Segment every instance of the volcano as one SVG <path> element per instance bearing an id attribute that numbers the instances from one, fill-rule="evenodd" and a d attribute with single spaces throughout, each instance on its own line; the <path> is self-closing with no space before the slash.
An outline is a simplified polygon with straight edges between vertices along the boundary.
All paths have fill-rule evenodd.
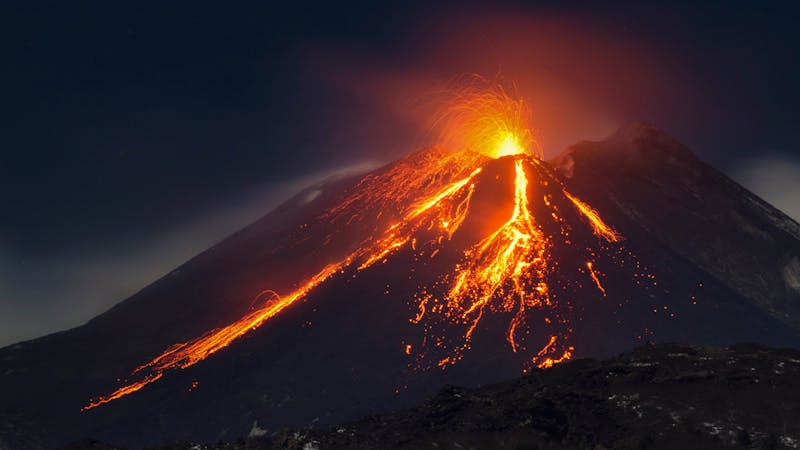
<path id="1" fill-rule="evenodd" d="M 800 347 L 800 225 L 695 157 L 686 147 L 648 124 L 628 124 L 601 142 L 580 142 L 548 162 L 515 149 L 515 141 L 505 140 L 495 155 L 432 146 L 364 175 L 327 181 L 304 190 L 273 211 L 81 327 L 0 349 L 1 448 L 47 448 L 88 436 L 134 447 L 170 440 L 232 440 L 252 433 L 335 423 L 411 405 L 449 384 L 472 386 L 500 381 L 576 358 L 610 356 L 651 340 L 723 345 L 749 340 L 775 346 Z"/>

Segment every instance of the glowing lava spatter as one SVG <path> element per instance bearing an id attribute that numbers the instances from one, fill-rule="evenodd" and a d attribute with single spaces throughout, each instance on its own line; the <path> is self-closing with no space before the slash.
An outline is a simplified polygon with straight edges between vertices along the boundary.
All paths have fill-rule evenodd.
<path id="1" fill-rule="evenodd" d="M 564 190 L 564 194 L 576 207 L 580 212 L 588 221 L 592 227 L 596 235 L 605 239 L 611 242 L 617 242 L 622 239 L 620 235 L 603 221 L 595 210 L 588 205 Z"/>
<path id="2" fill-rule="evenodd" d="M 601 291 L 604 297 L 606 296 L 606 291 L 599 280 L 598 276 L 593 267 L 593 262 L 589 261 L 586 264 L 586 265 L 592 280 L 595 284 L 597 288 Z"/>
<path id="3" fill-rule="evenodd" d="M 399 213 L 406 213 L 408 204 L 418 205 L 432 200 L 431 195 L 436 196 L 449 187 L 449 183 L 462 180 L 488 159 L 479 153 L 471 152 L 454 152 L 441 147 L 434 147 L 410 155 L 391 165 L 387 169 L 366 175 L 355 187 L 349 195 L 337 205 L 324 212 L 320 218 L 332 223 L 343 222 L 349 223 L 358 219 L 371 219 L 364 216 L 364 211 L 376 211 L 380 216 L 395 210 Z"/>
<path id="4" fill-rule="evenodd" d="M 561 185 L 541 162 L 526 156 L 517 156 L 514 160 L 513 207 L 507 220 L 466 252 L 464 258 L 435 288 L 446 291 L 439 297 L 430 293 L 430 289 L 423 289 L 416 297 L 418 312 L 412 323 L 428 320 L 425 343 L 432 343 L 428 353 L 440 355 L 436 366 L 445 367 L 458 363 L 470 349 L 473 336 L 482 320 L 489 314 L 510 314 L 506 332 L 506 340 L 513 352 L 528 349 L 528 344 L 542 347 L 528 359 L 531 366 L 545 368 L 571 358 L 574 348 L 569 342 L 572 329 L 569 321 L 562 312 L 570 310 L 569 298 L 558 300 L 553 288 L 559 293 L 570 290 L 569 281 L 555 271 L 558 264 L 551 251 L 553 238 L 569 242 L 570 227 L 560 216 L 550 194 L 544 194 L 540 212 L 535 211 L 530 199 L 532 180 L 536 181 L 538 188 Z M 607 243 L 617 243 L 621 238 L 595 211 L 565 191 L 558 190 L 589 223 L 593 234 Z M 531 342 L 531 328 L 548 328 L 559 334 L 549 335 L 546 342 Z M 539 220 L 546 220 L 562 229 L 557 235 L 548 235 Z M 590 277 L 605 296 L 605 291 L 592 268 L 593 261 L 587 262 Z M 463 326 L 461 338 L 453 338 L 452 330 L 457 323 Z M 540 316 L 540 324 L 526 323 L 536 315 Z"/>
<path id="5" fill-rule="evenodd" d="M 88 410 L 137 391 L 146 385 L 161 378 L 166 371 L 185 368 L 191 366 L 227 346 L 234 340 L 250 331 L 255 329 L 293 303 L 302 298 L 314 288 L 350 263 L 350 259 L 346 258 L 338 263 L 328 265 L 297 289 L 284 297 L 276 296 L 264 306 L 250 313 L 241 319 L 224 327 L 212 330 L 189 342 L 173 345 L 163 353 L 147 363 L 135 369 L 132 375 L 144 373 L 142 379 L 131 383 L 120 388 L 108 395 L 93 399 L 83 409 Z"/>
<path id="6" fill-rule="evenodd" d="M 445 107 L 441 108 L 435 117 L 431 127 L 437 131 L 437 137 L 439 142 L 451 148 L 468 149 L 495 158 L 519 154 L 532 154 L 538 158 L 542 156 L 532 130 L 532 116 L 530 108 L 524 99 L 514 96 L 503 83 L 495 82 L 479 76 L 470 75 L 456 79 L 454 83 L 442 90 Z"/>
<path id="7" fill-rule="evenodd" d="M 175 345 L 134 370 L 124 385 L 110 394 L 93 399 L 83 409 L 91 409 L 137 391 L 174 370 L 190 367 L 224 348 L 306 297 L 316 288 L 337 275 L 348 273 L 353 276 L 404 251 L 427 254 L 429 259 L 445 249 L 470 218 L 471 203 L 489 157 L 506 157 L 513 162 L 513 207 L 506 221 L 460 253 L 464 256 L 433 285 L 422 287 L 414 298 L 412 322 L 424 329 L 423 345 L 404 345 L 404 352 L 410 355 L 415 348 L 417 358 L 435 358 L 434 365 L 445 368 L 458 362 L 469 348 L 483 318 L 490 314 L 510 315 L 505 337 L 513 353 L 528 353 L 528 366 L 549 367 L 572 357 L 574 349 L 569 343 L 572 327 L 559 309 L 568 309 L 568 298 L 557 302 L 552 280 L 558 264 L 550 250 L 554 238 L 566 241 L 570 231 L 551 198 L 562 193 L 589 224 L 595 236 L 611 244 L 622 239 L 591 207 L 561 188 L 536 197 L 546 199 L 537 212 L 532 203 L 531 190 L 561 185 L 531 153 L 532 140 L 525 103 L 511 98 L 503 89 L 486 92 L 470 89 L 457 95 L 457 100 L 440 119 L 449 137 L 460 134 L 466 150 L 452 152 L 439 147 L 412 155 L 378 172 L 365 176 L 342 201 L 317 217 L 321 223 L 349 224 L 354 221 L 383 220 L 376 232 L 340 258 L 325 265 L 283 296 L 264 290 L 257 298 L 267 297 L 263 305 L 233 323 L 209 331 L 193 340 Z M 547 234 L 541 220 L 547 220 L 562 228 L 558 236 Z M 589 262 L 586 268 L 599 289 L 606 294 Z M 482 154 L 467 150 L 477 145 L 489 150 Z M 530 327 L 534 311 L 541 323 Z M 546 333 L 536 333 L 537 328 L 550 330 Z"/>
<path id="8" fill-rule="evenodd" d="M 327 265 L 292 292 L 284 296 L 275 296 L 263 306 L 235 322 L 224 327 L 212 330 L 189 342 L 174 345 L 148 363 L 136 368 L 132 375 L 144 373 L 143 379 L 127 384 L 108 395 L 93 399 L 83 409 L 90 409 L 137 391 L 149 383 L 158 379 L 167 371 L 189 367 L 227 346 L 236 339 L 255 329 L 290 305 L 303 298 L 314 288 L 351 265 L 358 264 L 357 270 L 363 270 L 380 261 L 408 243 L 415 231 L 429 220 L 438 226 L 445 235 L 450 236 L 463 221 L 467 213 L 469 200 L 474 189 L 470 183 L 482 170 L 478 166 L 466 177 L 444 186 L 441 190 L 428 197 L 423 197 L 406 211 L 403 220 L 389 227 L 381 238 L 366 243 L 340 261 Z M 434 210 L 438 215 L 432 220 L 425 215 Z"/>
<path id="9" fill-rule="evenodd" d="M 528 200 L 528 180 L 522 161 L 518 159 L 515 163 L 514 206 L 511 216 L 506 223 L 488 236 L 466 255 L 466 261 L 456 268 L 455 281 L 446 296 L 449 306 L 456 311 L 461 311 L 461 317 L 472 321 L 465 336 L 469 340 L 488 306 L 494 300 L 499 302 L 498 309 L 505 311 L 517 311 L 509 326 L 508 340 L 515 352 L 516 346 L 514 335 L 515 329 L 525 318 L 525 309 L 550 304 L 546 281 L 548 240 L 535 222 Z M 452 357 L 448 362 L 453 363 Z"/>

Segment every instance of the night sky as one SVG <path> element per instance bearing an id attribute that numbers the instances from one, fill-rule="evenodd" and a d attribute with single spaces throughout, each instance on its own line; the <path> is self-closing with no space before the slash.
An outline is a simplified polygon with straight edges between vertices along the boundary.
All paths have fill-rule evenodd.
<path id="1" fill-rule="evenodd" d="M 0 346 L 78 325 L 147 285 L 182 262 L 264 214 L 301 186 L 343 170 L 364 170 L 430 143 L 426 95 L 458 74 L 476 72 L 510 81 L 531 102 L 545 154 L 552 157 L 567 145 L 583 139 L 600 139 L 628 120 L 650 121 L 689 146 L 700 156 L 797 219 L 800 215 L 800 154 L 795 116 L 800 100 L 800 11 L 789 2 L 720 2 L 716 5 L 672 2 L 657 6 L 627 2 L 524 3 L 434 2 L 405 3 L 195 2 L 5 2 L 0 10 L 2 108 L 0 144 Z"/>

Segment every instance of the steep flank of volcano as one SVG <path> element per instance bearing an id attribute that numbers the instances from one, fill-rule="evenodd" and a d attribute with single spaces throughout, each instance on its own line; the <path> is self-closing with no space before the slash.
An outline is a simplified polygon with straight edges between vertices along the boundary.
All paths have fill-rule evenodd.
<path id="1" fill-rule="evenodd" d="M 606 207 L 618 209 L 657 239 L 712 275 L 716 280 L 734 290 L 756 306 L 780 321 L 795 326 L 800 326 L 800 289 L 793 276 L 795 267 L 800 259 L 800 225 L 790 218 L 713 168 L 703 163 L 684 146 L 651 125 L 632 122 L 601 142 L 583 142 L 568 149 L 552 162 L 566 175 L 566 183 L 571 189 L 590 200 L 604 197 L 612 202 Z"/>
<path id="2" fill-rule="evenodd" d="M 1 443 L 14 448 L 48 448 L 85 435 L 137 447 L 167 439 L 215 440 L 239 438 L 257 425 L 270 430 L 338 422 L 414 404 L 447 383 L 471 386 L 493 382 L 581 357 L 604 357 L 653 339 L 725 345 L 743 340 L 783 346 L 800 346 L 794 286 L 798 284 L 796 224 L 694 157 L 686 148 L 649 126 L 628 126 L 604 142 L 578 144 L 550 163 L 523 152 L 496 158 L 481 153 L 436 147 L 419 151 L 366 175 L 314 185 L 265 217 L 202 254 L 83 327 L 0 350 L 0 396 L 3 400 Z"/>
<path id="3" fill-rule="evenodd" d="M 257 306 L 236 321 L 208 331 L 190 341 L 175 343 L 154 359 L 134 369 L 128 382 L 108 395 L 93 399 L 84 409 L 90 409 L 131 394 L 174 370 L 188 368 L 250 333 L 296 303 L 305 301 L 312 291 L 338 276 L 349 275 L 353 278 L 377 264 L 393 264 L 394 257 L 404 251 L 415 259 L 395 270 L 425 273 L 408 277 L 420 287 L 409 301 L 418 312 L 408 320 L 421 327 L 420 338 L 408 337 L 404 353 L 416 356 L 415 367 L 424 370 L 437 366 L 443 368 L 457 363 L 471 347 L 473 336 L 490 314 L 509 315 L 505 339 L 513 352 L 526 353 L 528 362 L 520 368 L 547 367 L 570 358 L 576 348 L 569 342 L 577 316 L 572 301 L 587 286 L 606 296 L 601 267 L 613 264 L 624 266 L 621 247 L 608 247 L 623 240 L 592 207 L 568 192 L 548 165 L 528 155 L 507 156 L 493 161 L 473 152 L 443 153 L 433 148 L 361 180 L 343 201 L 301 228 L 344 223 L 346 229 L 354 223 L 374 222 L 373 233 L 352 249 L 326 263 L 286 293 L 267 288 L 256 296 Z M 630 274 L 632 283 L 654 276 L 636 272 Z M 341 237 L 336 230 L 327 236 L 326 244 Z"/>

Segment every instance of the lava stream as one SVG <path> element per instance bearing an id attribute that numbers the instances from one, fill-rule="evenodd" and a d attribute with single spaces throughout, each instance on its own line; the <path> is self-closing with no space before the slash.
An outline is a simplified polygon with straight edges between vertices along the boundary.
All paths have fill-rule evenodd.
<path id="1" fill-rule="evenodd" d="M 586 265 L 592 280 L 595 284 L 598 289 L 602 293 L 605 298 L 606 295 L 606 291 L 599 280 L 598 276 L 593 267 L 593 264 L 590 260 Z"/>
<path id="2" fill-rule="evenodd" d="M 516 156 L 514 162 L 514 207 L 508 220 L 466 252 L 463 261 L 456 265 L 448 277 L 452 281 L 444 294 L 446 309 L 433 305 L 429 310 L 444 315 L 450 324 L 467 324 L 462 343 L 449 350 L 449 354 L 438 361 L 441 368 L 459 362 L 469 345 L 478 325 L 487 312 L 514 313 L 507 328 L 506 339 L 514 352 L 522 348 L 517 338 L 530 310 L 552 308 L 549 282 L 551 237 L 546 236 L 534 216 L 528 194 L 530 183 L 525 166 L 526 162 L 537 162 L 526 156 Z M 443 239 L 450 240 L 467 218 L 471 198 L 475 190 L 475 179 L 481 173 L 480 158 L 464 157 L 449 160 L 464 162 L 452 173 L 463 173 L 473 167 L 467 176 L 434 189 L 429 195 L 421 195 L 403 214 L 400 220 L 388 226 L 379 238 L 367 240 L 354 251 L 338 261 L 327 265 L 289 294 L 280 296 L 271 291 L 263 291 L 257 298 L 269 292 L 272 296 L 264 305 L 229 325 L 212 330 L 191 341 L 171 346 L 160 355 L 134 370 L 128 383 L 107 395 L 92 399 L 83 409 L 88 410 L 135 392 L 173 370 L 187 368 L 228 346 L 235 340 L 260 326 L 294 303 L 305 298 L 311 291 L 337 274 L 351 268 L 358 272 L 386 259 L 407 245 L 417 252 L 417 234 L 422 230 L 440 235 L 427 244 L 436 246 L 431 255 L 440 251 Z M 548 343 L 529 360 L 538 367 L 547 367 L 570 358 L 575 348 L 568 345 L 570 329 L 567 324 L 559 336 L 553 335 Z M 589 222 L 597 236 L 610 242 L 617 242 L 621 237 L 590 207 L 565 191 L 565 195 Z M 412 322 L 420 324 L 428 309 L 427 302 L 433 300 L 433 294 L 418 294 L 418 313 Z M 431 188 L 431 167 L 422 167 L 420 171 L 428 181 L 417 182 L 415 186 Z M 368 189 L 345 201 L 351 204 L 370 201 L 360 196 L 375 194 Z M 600 290 L 604 291 L 589 261 L 587 265 L 591 277 Z M 335 213 L 323 216 L 332 221 L 347 210 L 336 208 Z M 406 177 L 414 178 L 415 172 L 405 171 Z M 438 335 L 433 341 L 442 342 L 443 338 Z M 389 181 L 397 174 L 390 174 Z"/>
<path id="3" fill-rule="evenodd" d="M 516 351 L 517 347 L 514 337 L 514 330 L 524 321 L 526 308 L 550 304 L 546 280 L 549 243 L 532 215 L 528 197 L 529 182 L 521 158 L 515 162 L 514 206 L 511 216 L 507 222 L 480 242 L 466 257 L 467 261 L 456 268 L 457 276 L 446 297 L 450 309 L 459 312 L 462 318 L 471 321 L 464 338 L 469 342 L 486 308 L 494 298 L 499 302 L 498 310 L 511 311 L 516 308 L 517 312 L 510 325 L 507 336 L 512 349 Z M 453 364 L 458 358 L 450 358 L 446 363 Z"/>
<path id="4" fill-rule="evenodd" d="M 165 372 L 191 366 L 226 347 L 234 340 L 254 330 L 292 304 L 305 297 L 311 290 L 359 260 L 358 270 L 363 270 L 380 261 L 409 242 L 413 233 L 425 223 L 423 215 L 431 210 L 438 209 L 437 223 L 445 235 L 450 236 L 460 225 L 466 216 L 468 203 L 474 188 L 470 183 L 482 171 L 479 166 L 466 177 L 448 185 L 438 192 L 419 201 L 407 211 L 402 221 L 389 227 L 382 238 L 367 243 L 339 261 L 326 266 L 295 290 L 285 296 L 275 296 L 262 307 L 248 314 L 243 318 L 224 327 L 212 330 L 189 342 L 172 346 L 151 361 L 135 369 L 131 375 L 144 374 L 142 378 L 121 387 L 110 394 L 92 399 L 82 410 L 88 410 L 137 391 L 146 385 L 159 379 Z M 449 207 L 441 207 L 447 199 Z M 462 194 L 460 201 L 453 201 L 458 198 Z M 406 175 L 413 177 L 415 173 Z"/>
<path id="5" fill-rule="evenodd" d="M 416 153 L 362 178 L 348 196 L 315 219 L 325 230 L 332 224 L 350 226 L 355 222 L 372 229 L 372 235 L 346 254 L 323 267 L 284 296 L 265 290 L 255 298 L 270 297 L 263 305 L 230 324 L 209 331 L 192 340 L 169 347 L 163 353 L 135 369 L 123 386 L 105 396 L 94 398 L 83 409 L 88 410 L 135 392 L 171 371 L 186 368 L 214 354 L 308 296 L 310 292 L 336 275 L 350 271 L 353 276 L 407 248 L 418 256 L 425 254 L 428 261 L 441 252 L 464 255 L 431 285 L 421 287 L 413 299 L 417 312 L 410 321 L 424 330 L 417 357 L 425 358 L 431 345 L 438 347 L 438 366 L 444 368 L 458 362 L 468 350 L 483 318 L 492 312 L 511 316 L 504 336 L 512 352 L 524 355 L 529 366 L 548 367 L 571 358 L 570 298 L 561 298 L 575 273 L 587 275 L 585 267 L 566 273 L 551 253 L 554 243 L 579 253 L 595 286 L 605 295 L 605 290 L 592 266 L 597 242 L 576 250 L 568 237 L 573 225 L 566 222 L 555 203 L 572 204 L 592 229 L 581 235 L 615 244 L 623 238 L 602 220 L 598 212 L 568 192 L 549 166 L 542 162 L 530 125 L 530 111 L 525 100 L 512 98 L 502 86 L 488 86 L 482 81 L 452 92 L 453 101 L 434 122 L 441 131 L 441 140 L 464 150 L 455 152 L 439 147 Z M 472 198 L 483 169 L 492 158 L 506 157 L 514 163 L 513 208 L 508 220 L 477 242 L 469 241 L 454 249 L 444 247 L 468 219 Z M 529 321 L 535 311 L 541 316 L 543 332 L 534 333 L 536 338 L 550 338 L 533 356 L 525 356 L 527 336 L 532 335 Z M 545 203 L 536 211 L 529 197 L 531 172 L 539 175 L 539 187 L 556 186 L 540 194 Z M 416 346 L 406 345 L 404 352 L 409 355 Z M 560 227 L 560 233 L 550 233 L 551 227 Z M 455 334 L 457 345 L 448 343 Z M 325 237 L 325 246 L 335 235 Z"/>
<path id="6" fill-rule="evenodd" d="M 592 227 L 596 235 L 605 239 L 610 242 L 618 242 L 623 238 L 602 220 L 597 212 L 587 204 L 575 197 L 565 190 L 562 192 L 576 207 L 581 214 L 586 218 Z"/>

